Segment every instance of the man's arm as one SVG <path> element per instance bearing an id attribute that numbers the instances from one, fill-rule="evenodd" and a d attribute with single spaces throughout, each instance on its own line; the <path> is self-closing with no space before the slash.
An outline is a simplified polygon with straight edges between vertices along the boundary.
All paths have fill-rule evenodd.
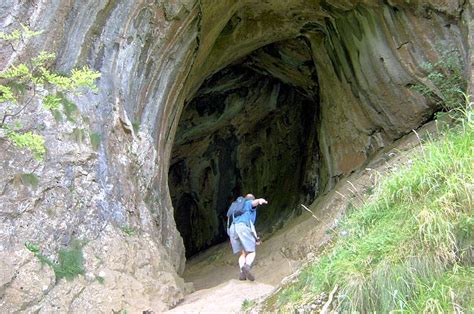
<path id="1" fill-rule="evenodd" d="M 252 201 L 252 207 L 257 207 L 258 205 L 267 204 L 269 203 L 264 199 L 262 198 L 258 198 L 260 199 L 256 199 Z"/>

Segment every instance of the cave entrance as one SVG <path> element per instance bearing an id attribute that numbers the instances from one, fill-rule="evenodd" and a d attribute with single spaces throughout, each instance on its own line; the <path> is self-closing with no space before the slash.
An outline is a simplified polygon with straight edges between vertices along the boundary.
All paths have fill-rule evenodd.
<path id="1" fill-rule="evenodd" d="M 303 37 L 274 43 L 259 49 L 207 78 L 192 99 L 186 103 L 180 119 L 171 158 L 169 173 L 169 186 L 177 227 L 183 239 L 187 258 L 211 246 L 227 240 L 225 229 L 227 208 L 237 196 L 249 193 L 268 199 L 270 204 L 260 209 L 257 218 L 257 230 L 270 234 L 299 212 L 298 202 L 310 203 L 319 194 L 320 178 L 320 158 L 317 132 L 319 97 L 318 79 L 311 51 Z"/>

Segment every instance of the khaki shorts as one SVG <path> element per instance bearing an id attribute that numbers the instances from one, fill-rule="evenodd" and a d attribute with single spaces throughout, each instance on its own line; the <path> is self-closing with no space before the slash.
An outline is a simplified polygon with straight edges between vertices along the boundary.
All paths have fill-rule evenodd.
<path id="1" fill-rule="evenodd" d="M 248 253 L 251 252 L 255 252 L 256 244 L 256 240 L 254 236 L 250 227 L 243 223 L 239 223 L 237 224 L 233 224 L 230 228 L 230 238 L 232 249 L 234 254 L 240 253 L 243 250 Z"/>

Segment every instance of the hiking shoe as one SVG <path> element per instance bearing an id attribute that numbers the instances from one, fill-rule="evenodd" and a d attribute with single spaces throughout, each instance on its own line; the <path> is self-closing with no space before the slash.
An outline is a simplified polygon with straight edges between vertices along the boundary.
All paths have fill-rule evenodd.
<path id="1" fill-rule="evenodd" d="M 241 269 L 239 276 L 239 280 L 243 281 L 247 279 L 245 274 Z"/>
<path id="2" fill-rule="evenodd" d="M 242 269 L 242 271 L 248 280 L 249 279 L 250 281 L 254 281 L 255 279 L 254 275 L 250 272 L 250 266 L 246 264 L 245 264 Z"/>

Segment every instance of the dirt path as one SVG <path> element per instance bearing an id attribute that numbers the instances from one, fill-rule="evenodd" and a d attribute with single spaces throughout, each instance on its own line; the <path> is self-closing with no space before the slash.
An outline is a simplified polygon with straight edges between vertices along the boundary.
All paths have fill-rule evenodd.
<path id="1" fill-rule="evenodd" d="M 257 256 L 252 270 L 256 278 L 256 282 L 238 281 L 238 269 L 237 256 L 232 255 L 229 243 L 225 243 L 213 247 L 188 261 L 184 277 L 187 282 L 193 282 L 195 292 L 185 297 L 184 301 L 169 312 L 172 313 L 204 313 L 209 312 L 232 313 L 241 311 L 242 304 L 245 300 L 250 301 L 269 294 L 288 276 L 295 272 L 305 262 L 317 255 L 321 248 L 330 238 L 333 228 L 349 204 L 355 205 L 360 202 L 366 191 L 371 188 L 380 175 L 409 160 L 411 155 L 404 152 L 418 146 L 419 141 L 413 133 L 398 141 L 389 149 L 380 152 L 364 169 L 354 173 L 340 182 L 328 193 L 317 200 L 309 207 L 313 214 L 305 211 L 267 239 L 257 249 Z M 428 130 L 434 131 L 432 123 L 418 132 L 421 136 Z"/>
<path id="2" fill-rule="evenodd" d="M 206 313 L 211 312 L 226 313 L 233 313 L 241 311 L 242 303 L 246 300 L 251 300 L 260 297 L 269 293 L 273 290 L 273 286 L 257 282 L 240 281 L 238 280 L 232 279 L 212 288 L 200 290 L 186 297 L 186 298 L 182 304 L 166 313 Z"/>
<path id="3" fill-rule="evenodd" d="M 321 202 L 312 206 L 312 210 L 317 209 L 321 218 L 319 221 L 313 218 L 309 213 L 305 213 L 298 217 L 263 243 L 257 249 L 257 256 L 252 270 L 256 278 L 255 282 L 243 281 L 238 280 L 238 269 L 237 256 L 232 255 L 229 244 L 225 243 L 215 246 L 189 261 L 184 276 L 186 282 L 193 282 L 196 292 L 186 296 L 184 301 L 169 312 L 174 313 L 204 313 L 209 312 L 232 313 L 241 311 L 242 304 L 245 300 L 250 301 L 271 293 L 284 278 L 296 271 L 309 255 L 314 255 L 320 245 L 329 239 L 329 235 L 325 231 L 334 224 L 335 219 L 344 207 L 344 202 L 338 198 L 333 198 L 331 202 Z"/>

